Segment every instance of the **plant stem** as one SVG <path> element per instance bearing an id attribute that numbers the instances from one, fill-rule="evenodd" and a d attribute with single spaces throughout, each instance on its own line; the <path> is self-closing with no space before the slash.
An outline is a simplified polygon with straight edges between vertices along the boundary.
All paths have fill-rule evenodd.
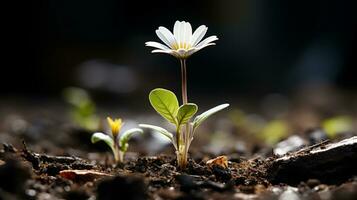
<path id="1" fill-rule="evenodd" d="M 181 67 L 181 75 L 182 83 L 181 81 L 182 87 L 182 98 L 183 104 L 187 104 L 188 103 L 187 90 L 187 74 L 186 63 L 186 59 L 180 59 Z"/>
<path id="2" fill-rule="evenodd" d="M 189 123 L 185 124 L 185 128 L 182 133 L 178 135 L 178 161 L 180 168 L 185 168 L 187 163 L 187 159 L 188 147 L 190 131 Z M 182 91 L 182 103 L 187 105 L 188 101 L 187 90 L 187 74 L 186 59 L 180 59 L 181 69 L 181 75 L 182 83 L 181 81 Z M 183 140 L 183 146 L 182 144 L 181 140 L 182 142 Z"/>
<path id="3" fill-rule="evenodd" d="M 113 151 L 114 157 L 116 164 L 121 163 L 123 162 L 124 158 L 124 152 L 121 151 L 119 145 L 117 137 L 114 137 L 114 146 Z"/>
<path id="4" fill-rule="evenodd" d="M 119 156 L 119 163 L 123 163 L 124 161 L 124 152 L 119 150 L 118 152 Z"/>
<path id="5" fill-rule="evenodd" d="M 119 150 L 119 148 L 115 145 L 113 150 L 114 158 L 116 163 L 120 163 L 121 161 Z"/>

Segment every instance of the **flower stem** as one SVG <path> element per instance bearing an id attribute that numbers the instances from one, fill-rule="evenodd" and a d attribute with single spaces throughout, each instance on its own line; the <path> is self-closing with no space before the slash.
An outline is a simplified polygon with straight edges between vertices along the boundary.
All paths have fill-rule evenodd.
<path id="1" fill-rule="evenodd" d="M 181 74 L 182 84 L 181 82 L 182 86 L 182 98 L 183 104 L 187 104 L 188 103 L 187 90 L 187 74 L 186 63 L 186 59 L 180 59 L 181 67 Z"/>
<path id="2" fill-rule="evenodd" d="M 178 138 L 178 163 L 181 169 L 185 168 L 187 164 L 187 159 L 188 147 L 190 136 L 188 135 L 190 135 L 189 131 L 190 131 L 189 123 L 185 124 L 185 128 L 182 133 L 179 134 L 177 138 Z M 180 59 L 181 69 L 181 75 L 182 83 L 181 81 L 182 91 L 182 103 L 187 105 L 188 101 L 187 90 L 187 74 L 186 59 Z"/>
<path id="3" fill-rule="evenodd" d="M 124 152 L 121 151 L 119 145 L 117 137 L 114 137 L 114 147 L 112 148 L 114 156 L 114 157 L 116 164 L 121 163 L 123 162 L 124 158 Z"/>
<path id="4" fill-rule="evenodd" d="M 113 150 L 114 158 L 116 163 L 120 163 L 121 161 L 119 150 L 120 149 L 116 146 L 114 146 Z"/>

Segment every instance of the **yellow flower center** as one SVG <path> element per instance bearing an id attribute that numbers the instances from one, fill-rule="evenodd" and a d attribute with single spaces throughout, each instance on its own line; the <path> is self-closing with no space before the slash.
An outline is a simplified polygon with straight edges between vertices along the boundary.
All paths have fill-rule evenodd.
<path id="1" fill-rule="evenodd" d="M 191 48 L 192 46 L 190 43 L 182 42 L 178 43 L 173 44 L 173 48 L 174 50 L 183 49 L 187 50 Z"/>
<path id="2" fill-rule="evenodd" d="M 113 120 L 112 118 L 108 117 L 107 116 L 107 120 L 112 132 L 113 137 L 116 137 L 118 135 L 123 124 L 121 119 L 120 118 L 116 119 Z"/>

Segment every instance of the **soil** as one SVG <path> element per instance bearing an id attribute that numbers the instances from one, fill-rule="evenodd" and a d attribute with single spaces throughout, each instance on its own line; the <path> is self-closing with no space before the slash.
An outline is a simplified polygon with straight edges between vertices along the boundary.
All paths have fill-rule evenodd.
<path id="1" fill-rule="evenodd" d="M 356 146 L 346 149 L 339 149 L 331 154 L 314 154 L 312 150 L 328 148 L 329 142 L 322 142 L 305 148 L 299 151 L 287 154 L 287 159 L 272 155 L 271 150 L 257 143 L 252 150 L 237 155 L 237 151 L 226 151 L 225 155 L 228 159 L 228 167 L 217 165 L 206 165 L 207 160 L 220 156 L 197 148 L 192 148 L 191 155 L 187 168 L 183 170 L 178 169 L 174 155 L 170 146 L 165 147 L 164 153 L 156 156 L 147 156 L 140 147 L 141 141 L 132 140 L 130 150 L 138 150 L 127 153 L 125 163 L 114 165 L 112 158 L 104 144 L 92 145 L 84 141 L 89 141 L 90 133 L 77 127 L 65 125 L 60 121 L 40 121 L 35 126 L 33 121 L 28 121 L 27 129 L 0 133 L 3 145 L 0 155 L 0 199 L 37 199 L 41 200 L 54 199 L 92 200 L 129 199 L 137 200 L 146 199 L 275 199 L 315 199 L 319 200 L 340 199 L 357 199 Z M 34 138 L 27 132 L 33 132 L 34 126 L 40 134 Z M 62 134 L 62 138 L 55 135 L 63 132 L 69 133 L 69 138 Z M 259 152 L 254 154 L 251 151 Z"/>
<path id="2" fill-rule="evenodd" d="M 296 192 L 286 184 L 286 180 L 280 178 L 270 179 L 272 173 L 267 173 L 275 168 L 277 158 L 264 159 L 258 158 L 248 160 L 244 159 L 229 161 L 226 169 L 218 165 L 208 166 L 203 161 L 198 163 L 191 159 L 186 170 L 177 170 L 175 157 L 164 155 L 152 157 L 140 157 L 134 161 L 130 161 L 118 166 L 111 167 L 94 164 L 87 160 L 72 156 L 54 156 L 32 152 L 24 145 L 23 149 L 18 150 L 6 143 L 1 154 L 2 163 L 0 167 L 0 175 L 1 199 L 101 199 L 105 200 L 116 199 L 123 196 L 127 199 L 251 199 L 277 199 L 283 195 L 293 198 L 294 196 L 306 199 L 327 199 L 321 196 L 327 196 L 331 199 L 341 198 L 346 199 L 355 199 L 357 192 L 357 180 L 352 178 L 336 185 L 330 180 L 328 186 L 317 179 L 309 179 L 299 182 Z M 61 172 L 65 170 L 69 171 L 74 170 L 73 176 L 64 176 Z M 285 172 L 284 177 L 289 174 L 295 184 L 297 179 L 292 172 Z M 281 180 L 285 183 L 280 183 L 276 180 Z"/>

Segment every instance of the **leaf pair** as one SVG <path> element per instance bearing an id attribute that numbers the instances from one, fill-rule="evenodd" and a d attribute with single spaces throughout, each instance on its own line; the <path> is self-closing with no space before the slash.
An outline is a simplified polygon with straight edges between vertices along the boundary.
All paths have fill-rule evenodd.
<path id="1" fill-rule="evenodd" d="M 151 91 L 149 95 L 149 99 L 151 104 L 156 111 L 163 117 L 170 122 L 174 124 L 179 128 L 181 125 L 189 123 L 189 120 L 194 116 L 198 109 L 197 105 L 192 103 L 185 104 L 179 107 L 179 104 L 176 95 L 172 92 L 165 89 L 158 88 Z M 190 125 L 192 126 L 190 137 L 192 137 L 195 131 L 201 124 L 204 121 L 210 116 L 221 110 L 222 110 L 229 106 L 229 104 L 222 104 L 211 109 L 197 116 Z M 177 145 L 174 137 L 172 133 L 163 128 L 157 126 L 145 124 L 138 125 L 142 128 L 148 128 L 154 130 L 163 135 L 171 141 L 177 150 Z"/>
<path id="2" fill-rule="evenodd" d="M 126 152 L 128 147 L 128 142 L 131 137 L 136 133 L 143 133 L 143 130 L 138 128 L 134 128 L 130 129 L 121 134 L 119 138 L 119 147 L 122 152 Z M 114 138 L 106 134 L 99 132 L 97 132 L 92 135 L 91 140 L 92 143 L 95 143 L 99 141 L 103 141 L 111 148 L 114 153 L 115 149 L 115 143 Z"/>
<path id="3" fill-rule="evenodd" d="M 172 92 L 168 90 L 160 88 L 159 88 L 152 90 L 149 95 L 149 99 L 152 106 L 160 115 L 170 122 L 174 124 L 179 127 L 180 126 L 189 122 L 189 121 L 197 111 L 198 110 L 198 106 L 196 104 L 192 103 L 188 103 L 183 105 L 179 107 L 179 104 L 176 95 Z"/>

